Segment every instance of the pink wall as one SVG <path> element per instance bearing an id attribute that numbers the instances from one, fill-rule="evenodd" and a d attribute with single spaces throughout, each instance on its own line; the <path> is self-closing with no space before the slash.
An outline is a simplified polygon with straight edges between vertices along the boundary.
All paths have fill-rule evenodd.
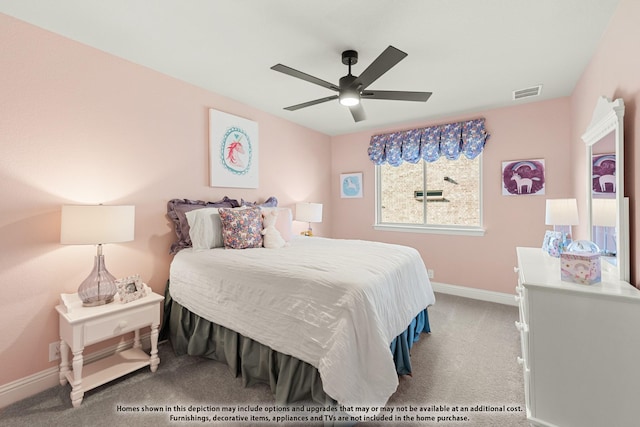
<path id="1" fill-rule="evenodd" d="M 640 113 L 638 109 L 640 102 L 640 55 L 638 55 L 638 44 L 640 40 L 640 27 L 638 23 L 640 16 L 640 3 L 636 0 L 622 0 L 617 9 L 597 51 L 586 68 L 571 97 L 571 115 L 572 119 L 571 144 L 572 155 L 578 160 L 579 167 L 574 170 L 574 179 L 576 195 L 584 208 L 586 196 L 584 184 L 585 170 L 585 150 L 581 137 L 591 120 L 598 96 L 605 96 L 611 99 L 623 98 L 625 105 L 624 129 L 625 157 L 625 195 L 630 198 L 630 209 L 631 283 L 640 287 L 640 255 L 636 249 L 640 238 L 640 204 L 638 197 L 640 190 L 638 174 L 640 166 L 640 150 L 636 147 L 640 137 Z"/>
<path id="2" fill-rule="evenodd" d="M 544 223 L 545 199 L 570 197 L 573 191 L 571 179 L 571 162 L 569 158 L 569 98 L 563 98 L 550 101 L 540 102 L 487 111 L 469 116 L 448 117 L 441 120 L 416 123 L 393 129 L 382 129 L 375 132 L 364 132 L 332 138 L 332 217 L 333 237 L 384 241 L 412 246 L 419 250 L 427 266 L 435 272 L 434 281 L 444 283 L 513 294 L 516 281 L 513 269 L 516 263 L 515 246 L 540 246 L 546 227 Z M 483 168 L 484 226 L 487 233 L 482 237 L 379 231 L 373 229 L 375 205 L 374 165 L 367 158 L 367 148 L 372 134 L 470 119 L 484 116 L 486 128 L 491 135 L 483 155 Z M 546 196 L 501 196 L 501 165 L 503 161 L 544 158 L 546 163 Z M 363 171 L 363 199 L 341 199 L 338 185 L 340 173 Z"/>
<path id="3" fill-rule="evenodd" d="M 262 200 L 274 194 L 284 206 L 303 200 L 325 203 L 325 209 L 330 210 L 330 138 L 239 103 L 69 40 L 0 14 L 0 62 L 3 66 L 0 87 L 0 295 L 0 386 L 56 365 L 48 362 L 48 344 L 58 339 L 56 313 L 53 309 L 61 292 L 73 292 L 91 269 L 95 247 L 59 245 L 60 206 L 64 204 L 132 204 L 136 206 L 136 238 L 132 243 L 105 246 L 107 266 L 117 278 L 138 273 L 156 292 L 163 293 L 170 260 L 168 249 L 173 239 L 173 231 L 165 216 L 167 201 L 172 198 L 215 200 L 225 195 L 248 200 Z M 208 108 L 214 108 L 259 122 L 260 154 L 260 187 L 256 190 L 208 188 Z M 325 214 L 325 221 L 313 228 L 318 234 L 329 235 L 331 228 L 330 218 Z M 289 162 L 291 158 L 315 160 L 301 163 Z M 293 223 L 301 231 L 307 224 Z"/>

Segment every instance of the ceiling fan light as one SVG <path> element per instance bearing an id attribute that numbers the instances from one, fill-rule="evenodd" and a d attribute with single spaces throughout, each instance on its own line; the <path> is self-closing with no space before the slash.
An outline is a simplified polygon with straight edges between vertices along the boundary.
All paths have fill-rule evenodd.
<path id="1" fill-rule="evenodd" d="M 342 91 L 339 96 L 339 103 L 345 106 L 353 106 L 359 104 L 360 100 L 359 94 L 354 90 L 348 90 L 348 89 Z"/>

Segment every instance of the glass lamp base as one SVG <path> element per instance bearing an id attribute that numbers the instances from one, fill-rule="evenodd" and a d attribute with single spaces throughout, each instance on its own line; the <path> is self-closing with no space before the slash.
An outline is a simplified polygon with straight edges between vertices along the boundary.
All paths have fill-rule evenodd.
<path id="1" fill-rule="evenodd" d="M 96 255 L 93 269 L 87 278 L 83 281 L 78 289 L 78 295 L 83 302 L 83 306 L 95 306 L 104 305 L 113 302 L 114 296 L 117 292 L 116 281 L 115 277 L 108 272 L 106 268 L 103 255 Z"/>

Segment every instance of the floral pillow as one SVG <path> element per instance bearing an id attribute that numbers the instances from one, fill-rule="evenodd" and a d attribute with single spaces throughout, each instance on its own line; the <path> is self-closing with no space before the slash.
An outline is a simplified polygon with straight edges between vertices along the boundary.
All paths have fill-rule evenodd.
<path id="1" fill-rule="evenodd" d="M 263 238 L 261 232 L 263 227 L 262 214 L 260 207 L 248 207 L 250 208 L 233 209 L 219 208 L 219 213 L 222 224 L 222 233 L 225 248 L 235 249 L 258 248 L 263 245 Z"/>

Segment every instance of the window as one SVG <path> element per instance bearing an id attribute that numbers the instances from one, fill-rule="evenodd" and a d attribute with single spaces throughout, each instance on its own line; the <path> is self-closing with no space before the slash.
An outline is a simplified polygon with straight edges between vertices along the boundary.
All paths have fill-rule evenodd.
<path id="1" fill-rule="evenodd" d="M 476 235 L 483 235 L 482 221 L 481 154 L 471 161 L 463 156 L 453 162 L 443 157 L 432 163 L 421 161 L 414 163 L 404 162 L 396 167 L 386 164 L 376 165 L 376 229 Z"/>

